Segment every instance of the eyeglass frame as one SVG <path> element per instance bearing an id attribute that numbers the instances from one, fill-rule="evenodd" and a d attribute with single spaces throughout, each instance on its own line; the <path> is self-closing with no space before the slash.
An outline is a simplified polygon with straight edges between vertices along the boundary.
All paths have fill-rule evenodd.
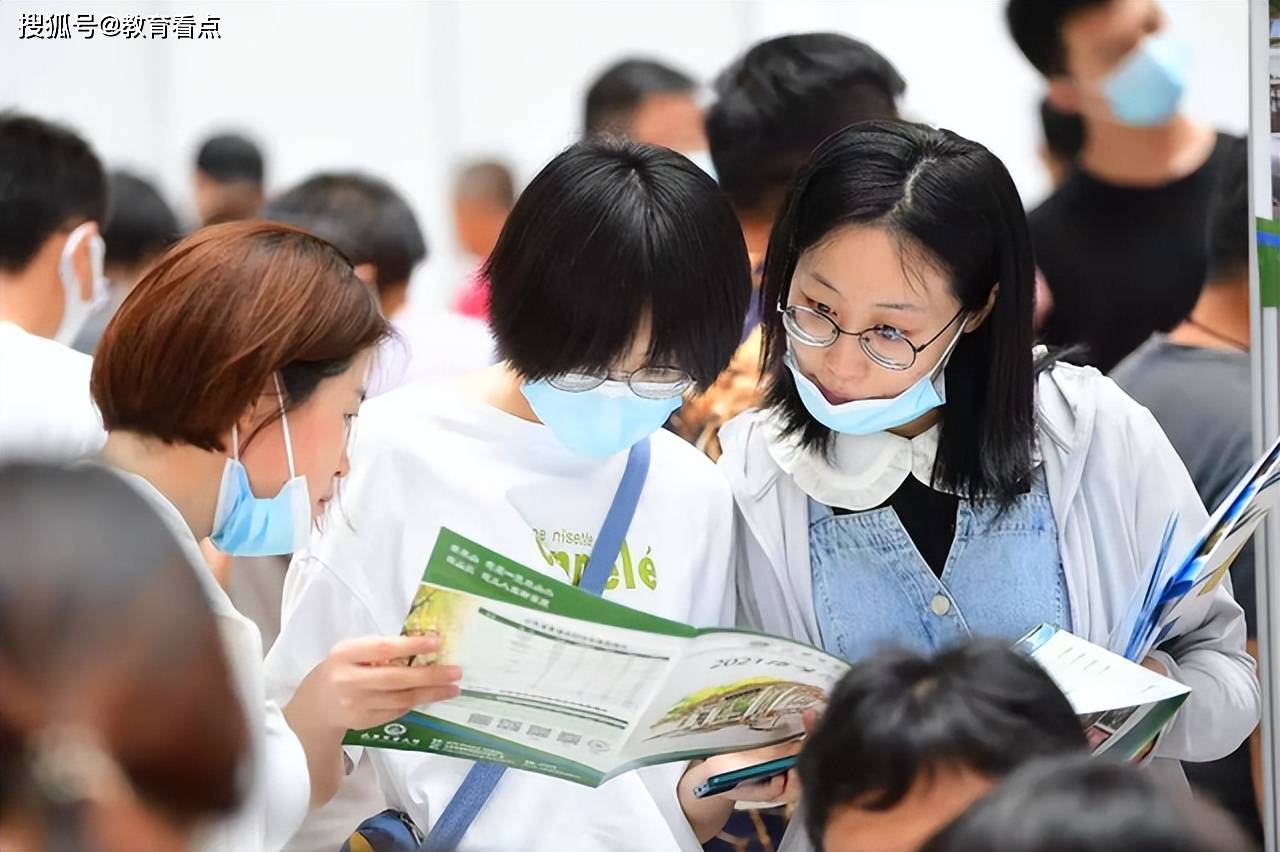
<path id="1" fill-rule="evenodd" d="M 673 366 L 665 365 L 641 367 L 625 373 L 616 373 L 608 369 L 602 373 L 591 373 L 572 371 L 546 378 L 547 383 L 557 390 L 568 393 L 583 393 L 597 389 L 609 381 L 623 382 L 632 394 L 641 399 L 652 400 L 673 399 L 681 396 L 695 384 L 696 380 L 689 372 Z M 678 386 L 678 390 L 672 394 L 656 397 L 639 394 L 632 383 L 634 377 L 645 370 L 670 370 L 680 373 L 683 379 L 669 384 L 673 387 Z M 555 381 L 565 375 L 573 375 L 598 380 L 593 384 L 585 387 L 571 388 L 563 387 Z"/>
<path id="2" fill-rule="evenodd" d="M 957 312 L 936 334 L 923 344 L 916 346 L 903 334 L 901 338 L 913 352 L 911 362 L 902 366 L 892 365 L 877 357 L 870 348 L 867 337 L 869 333 L 888 326 L 877 324 L 857 332 L 848 331 L 840 327 L 832 317 L 819 311 L 804 306 L 794 305 L 786 306 L 781 299 L 776 309 L 784 316 L 783 327 L 788 336 L 803 345 L 821 349 L 828 349 L 837 343 L 841 335 L 846 335 L 856 337 L 862 350 L 869 360 L 885 369 L 897 372 L 909 370 L 915 365 L 919 354 L 938 340 L 962 316 L 969 312 L 962 306 Z M 828 322 L 836 333 L 829 342 L 822 344 L 810 343 L 800 339 L 787 327 L 786 320 L 788 316 L 794 318 L 794 312 L 802 311 L 820 317 Z"/>

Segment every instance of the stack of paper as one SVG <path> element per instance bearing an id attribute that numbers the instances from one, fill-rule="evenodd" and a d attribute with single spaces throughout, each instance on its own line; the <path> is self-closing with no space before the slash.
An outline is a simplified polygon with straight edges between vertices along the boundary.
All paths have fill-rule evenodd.
<path id="1" fill-rule="evenodd" d="M 1175 562 L 1170 562 L 1170 547 L 1178 522 L 1176 515 L 1170 518 L 1159 555 L 1146 584 L 1139 589 L 1111 641 L 1111 648 L 1134 662 L 1140 660 L 1174 632 L 1180 622 L 1198 623 L 1208 608 L 1209 596 L 1218 586 L 1243 546 L 1280 499 L 1280 443 L 1279 439 L 1240 481 L 1210 519 L 1187 554 Z"/>

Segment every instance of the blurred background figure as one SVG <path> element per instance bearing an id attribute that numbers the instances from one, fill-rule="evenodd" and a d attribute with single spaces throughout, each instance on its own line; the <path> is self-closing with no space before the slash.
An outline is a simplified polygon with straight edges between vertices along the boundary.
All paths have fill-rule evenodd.
<path id="1" fill-rule="evenodd" d="M 86 466 L 70 469 L 24 463 L 0 466 L 0 665 L 0 848 L 7 850 L 186 850 L 201 824 L 233 813 L 241 798 L 240 771 L 250 742 L 215 622 L 195 574 L 166 525 L 122 479 L 101 468 Z"/>
<path id="2" fill-rule="evenodd" d="M 150 264 L 181 236 L 181 228 L 174 212 L 151 182 L 128 171 L 115 170 L 108 177 L 110 203 L 103 232 L 106 247 L 104 269 L 108 287 L 108 301 L 90 316 L 72 344 L 76 350 L 91 355 L 108 322 Z"/>
<path id="3" fill-rule="evenodd" d="M 703 113 L 698 96 L 698 85 L 694 78 L 661 62 L 648 59 L 633 58 L 620 61 L 604 70 L 589 86 L 586 97 L 583 128 L 586 135 L 604 133 L 626 137 L 637 142 L 664 146 L 685 154 L 705 168 L 707 143 L 703 125 Z"/>
<path id="4" fill-rule="evenodd" d="M 271 199 L 261 213 L 263 218 L 295 225 L 327 240 L 344 253 L 356 269 L 357 275 L 374 289 L 383 315 L 392 319 L 405 307 L 412 272 L 427 256 L 427 245 L 417 218 L 402 196 L 388 182 L 359 173 L 321 173 L 311 177 Z"/>
<path id="5" fill-rule="evenodd" d="M 1040 102 L 1039 112 L 1042 132 L 1042 142 L 1038 150 L 1039 157 L 1050 179 L 1051 186 L 1056 188 L 1063 183 L 1075 167 L 1084 143 L 1084 125 L 1079 115 L 1060 111 L 1046 98 Z"/>
<path id="6" fill-rule="evenodd" d="M 235 134 L 221 134 L 209 138 L 201 145 L 197 153 L 193 187 L 196 215 L 200 226 L 256 217 L 263 204 L 265 176 L 264 156 L 258 146 L 248 138 Z"/>
<path id="7" fill-rule="evenodd" d="M 867 44 L 837 33 L 809 33 L 769 39 L 751 48 L 716 79 L 714 103 L 708 109 L 706 123 L 711 155 L 721 188 L 728 194 L 743 232 L 753 271 L 753 285 L 757 291 L 770 231 L 794 175 L 815 147 L 831 134 L 857 121 L 898 117 L 897 103 L 907 85 L 886 57 Z M 756 402 L 759 379 L 760 337 L 755 333 L 763 309 L 754 293 L 744 327 L 744 343 L 724 375 L 708 393 L 690 399 L 673 418 L 672 428 L 715 460 L 721 454 L 717 433 L 721 425 Z"/>
<path id="8" fill-rule="evenodd" d="M 1076 169 L 1029 216 L 1036 260 L 1054 301 L 1041 332 L 1049 345 L 1081 345 L 1083 359 L 1106 373 L 1155 331 L 1167 331 L 1182 320 L 1197 300 L 1205 271 L 1204 231 L 1208 199 L 1229 137 L 1182 113 L 1182 97 L 1188 81 L 1189 47 L 1154 0 L 1012 0 L 1005 7 L 1011 35 L 1029 62 L 1046 78 L 1048 104 L 1060 112 L 1078 116 L 1085 131 Z"/>
<path id="9" fill-rule="evenodd" d="M 1083 754 L 1040 759 L 1009 775 L 992 794 L 984 798 L 924 846 L 920 852 L 1132 852 L 1252 852 L 1257 849 L 1216 806 L 1191 800 L 1160 785 L 1153 775 L 1131 765 L 1093 759 Z M 842 852 L 839 846 L 826 846 L 826 852 Z"/>
<path id="10" fill-rule="evenodd" d="M 514 180 L 510 170 L 502 162 L 486 160 L 469 163 L 460 172 L 454 186 L 453 213 L 456 236 L 460 246 L 473 268 L 454 301 L 454 309 L 461 315 L 487 322 L 489 306 L 488 284 L 480 270 L 496 244 L 503 225 L 516 200 Z"/>
<path id="11" fill-rule="evenodd" d="M 67 347 L 106 296 L 103 241 L 98 231 L 107 207 L 107 185 L 101 162 L 87 142 L 67 128 L 8 111 L 0 114 L 0 458 L 25 457 L 64 461 L 95 452 L 106 441 L 100 419 L 89 395 L 91 359 Z"/>

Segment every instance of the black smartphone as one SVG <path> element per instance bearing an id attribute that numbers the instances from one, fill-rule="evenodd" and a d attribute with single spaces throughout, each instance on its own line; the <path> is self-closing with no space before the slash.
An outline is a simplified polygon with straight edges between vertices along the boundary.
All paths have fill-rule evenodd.
<path id="1" fill-rule="evenodd" d="M 705 782 L 694 789 L 695 798 L 704 798 L 729 791 L 744 783 L 748 783 L 764 781 L 785 773 L 796 765 L 797 757 L 792 755 L 712 776 Z"/>

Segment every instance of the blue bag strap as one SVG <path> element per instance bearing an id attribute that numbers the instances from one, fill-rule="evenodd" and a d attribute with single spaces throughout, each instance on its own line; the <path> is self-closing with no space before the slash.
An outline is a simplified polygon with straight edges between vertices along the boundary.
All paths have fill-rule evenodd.
<path id="1" fill-rule="evenodd" d="M 579 588 L 597 596 L 601 595 L 621 550 L 646 480 L 650 461 L 650 439 L 646 437 L 631 448 L 622 478 L 595 542 L 586 567 L 579 581 Z M 422 848 L 428 852 L 454 852 L 493 791 L 507 768 L 498 763 L 476 761 L 464 780 L 432 827 Z"/>

